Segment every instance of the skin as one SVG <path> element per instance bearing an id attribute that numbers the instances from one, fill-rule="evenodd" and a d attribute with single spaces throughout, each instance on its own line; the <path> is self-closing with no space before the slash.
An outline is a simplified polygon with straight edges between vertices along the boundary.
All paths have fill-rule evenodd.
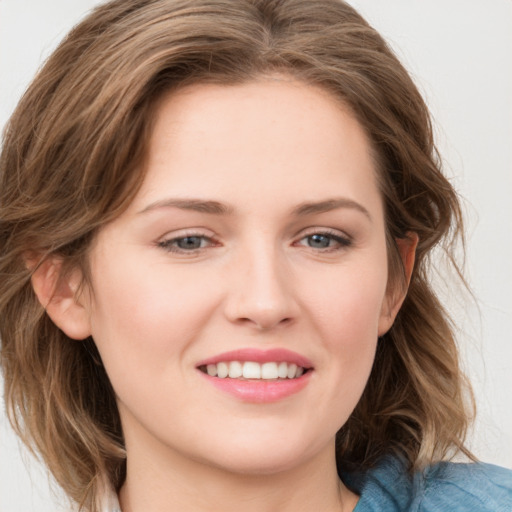
<path id="1" fill-rule="evenodd" d="M 57 283 L 57 262 L 42 266 L 33 277 L 34 288 L 55 323 L 71 337 L 80 339 L 92 334 L 117 396 L 128 452 L 127 478 L 119 496 L 123 512 L 177 510 L 352 511 L 358 498 L 339 481 L 335 465 L 334 436 L 353 411 L 363 391 L 372 366 L 378 337 L 390 328 L 404 295 L 389 295 L 383 207 L 367 136 L 348 109 L 323 90 L 281 76 L 234 86 L 194 85 L 164 98 L 158 109 L 143 186 L 127 211 L 100 231 L 90 252 L 92 286 L 78 300 L 73 296 L 81 277 L 78 271 L 64 283 Z M 310 359 L 314 367 L 307 385 L 301 392 L 274 403 L 247 403 L 217 390 L 195 368 L 200 360 L 239 348 L 288 348 Z M 226 211 L 214 213 L 176 205 L 176 200 L 218 201 Z M 414 242 L 400 246 L 407 273 L 412 270 Z M 305 203 L 319 204 L 334 199 L 338 202 L 335 208 L 310 208 L 298 215 L 296 210 Z M 199 249 L 181 248 L 187 235 Z"/>

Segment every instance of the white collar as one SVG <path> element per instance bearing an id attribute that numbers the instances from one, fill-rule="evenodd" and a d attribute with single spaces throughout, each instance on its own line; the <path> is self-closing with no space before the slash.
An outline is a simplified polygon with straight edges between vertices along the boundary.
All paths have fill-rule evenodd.
<path id="1" fill-rule="evenodd" d="M 100 508 L 101 512 L 122 512 L 119 503 L 118 498 L 115 492 L 113 490 L 105 492 L 101 501 L 101 506 Z"/>

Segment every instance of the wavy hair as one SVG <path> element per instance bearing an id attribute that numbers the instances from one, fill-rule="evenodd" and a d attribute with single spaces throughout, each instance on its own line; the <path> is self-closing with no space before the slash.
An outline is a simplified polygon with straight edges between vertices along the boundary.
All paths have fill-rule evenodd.
<path id="1" fill-rule="evenodd" d="M 366 131 L 373 149 L 385 210 L 391 285 L 403 285 L 403 272 L 395 241 L 414 231 L 419 237 L 415 264 L 407 296 L 391 330 L 379 340 L 374 367 L 360 402 L 337 436 L 338 467 L 366 469 L 391 451 L 407 459 L 411 470 L 465 449 L 464 440 L 469 419 L 465 379 L 460 369 L 453 327 L 431 284 L 431 250 L 438 245 L 452 258 L 454 242 L 462 236 L 462 217 L 457 195 L 443 174 L 434 143 L 429 112 L 413 81 L 380 35 L 351 6 L 336 0 L 116 0 L 98 7 L 68 35 L 38 73 L 6 126 L 0 160 L 0 313 L 1 363 L 5 384 L 5 402 L 13 426 L 22 439 L 40 455 L 66 493 L 84 509 L 97 512 L 96 502 L 104 484 L 119 489 L 125 476 L 126 453 L 115 397 L 92 339 L 72 341 L 53 324 L 31 289 L 31 272 L 25 264 L 27 254 L 58 255 L 68 269 L 80 267 L 87 279 L 87 253 L 96 232 L 122 212 L 134 197 L 144 177 L 142 170 L 156 104 L 162 94 L 193 83 L 239 84 L 276 72 L 324 88 L 349 107 Z"/>

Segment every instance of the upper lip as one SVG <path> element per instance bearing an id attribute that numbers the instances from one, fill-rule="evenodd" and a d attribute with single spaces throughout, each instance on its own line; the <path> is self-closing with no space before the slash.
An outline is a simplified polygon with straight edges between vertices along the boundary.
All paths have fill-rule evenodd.
<path id="1" fill-rule="evenodd" d="M 245 348 L 221 353 L 197 363 L 197 367 L 204 366 L 221 362 L 238 361 L 243 362 L 248 361 L 260 363 L 273 362 L 285 362 L 292 363 L 304 368 L 312 368 L 313 364 L 309 359 L 297 353 L 287 349 L 277 348 L 267 350 L 252 348 Z"/>

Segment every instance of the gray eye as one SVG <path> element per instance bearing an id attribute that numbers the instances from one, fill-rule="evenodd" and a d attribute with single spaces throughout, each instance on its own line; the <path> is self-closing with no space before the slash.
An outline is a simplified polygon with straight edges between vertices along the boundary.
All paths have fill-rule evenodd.
<path id="1" fill-rule="evenodd" d="M 175 243 L 180 249 L 189 250 L 197 249 L 202 247 L 203 237 L 197 236 L 188 236 L 175 240 Z"/>
<path id="2" fill-rule="evenodd" d="M 327 235 L 319 234 L 314 234 L 307 237 L 308 245 L 313 248 L 327 248 L 329 247 L 332 240 L 332 237 Z"/>

